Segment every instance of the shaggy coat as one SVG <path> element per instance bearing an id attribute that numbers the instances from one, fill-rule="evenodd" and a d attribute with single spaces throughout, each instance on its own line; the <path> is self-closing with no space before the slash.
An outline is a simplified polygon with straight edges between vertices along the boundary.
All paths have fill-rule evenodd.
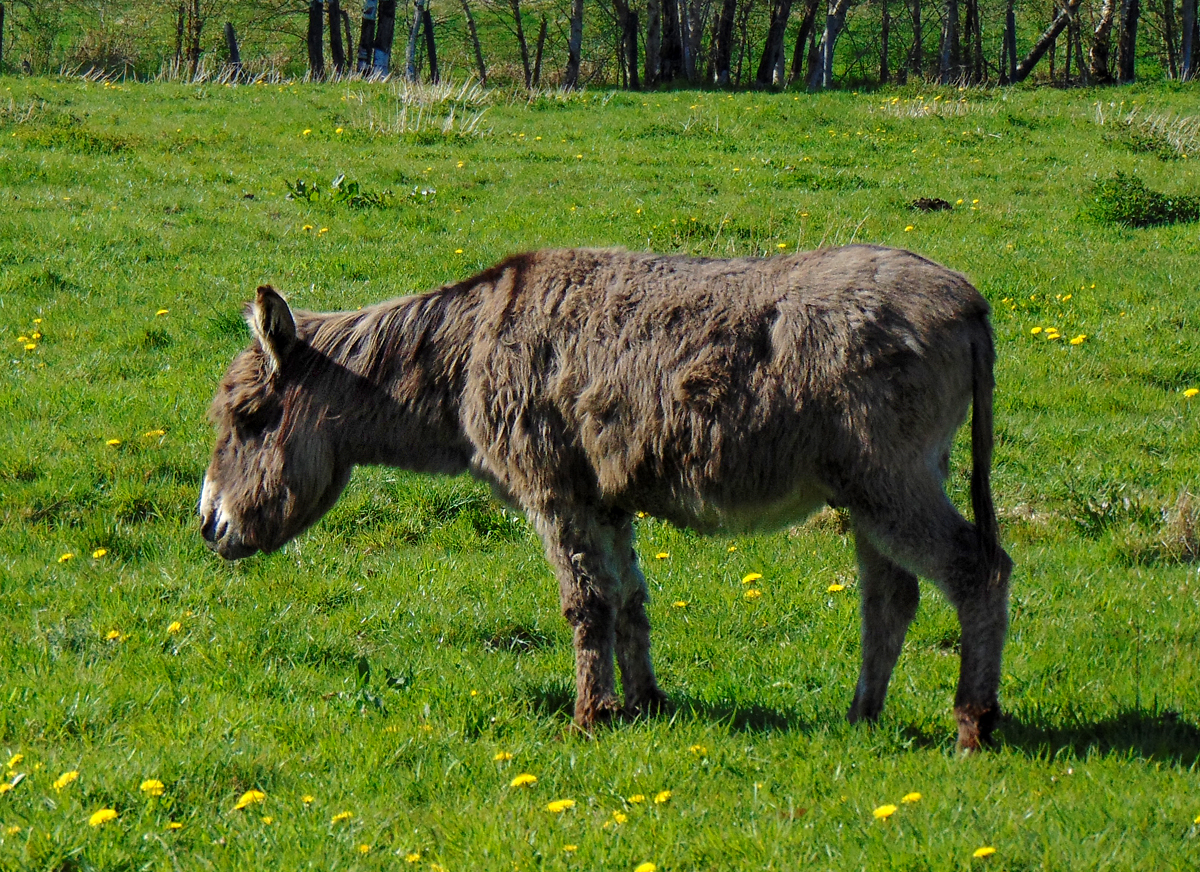
<path id="1" fill-rule="evenodd" d="M 876 719 L 918 597 L 917 574 L 931 579 L 956 607 L 962 628 L 961 671 L 955 706 L 961 747 L 974 748 L 987 738 L 999 713 L 998 690 L 1011 562 L 1000 546 L 990 487 L 993 343 L 986 302 L 964 277 L 907 251 L 853 245 L 769 259 L 708 260 L 618 251 L 554 250 L 518 255 L 460 283 L 349 313 L 293 312 L 271 287 L 262 287 L 247 313 L 256 340 L 229 367 L 210 412 L 218 437 L 201 498 L 202 535 L 227 559 L 274 550 L 315 522 L 336 501 L 354 464 L 385 464 L 441 474 L 470 470 L 523 510 L 539 534 L 559 581 L 562 610 L 574 629 L 577 686 L 576 721 L 586 729 L 618 712 L 613 657 L 621 669 L 627 713 L 654 711 L 664 702 L 651 665 L 646 586 L 634 552 L 632 518 L 638 510 L 700 531 L 762 529 L 798 522 L 823 504 L 848 508 L 855 533 L 862 599 L 862 667 L 849 718 Z M 972 407 L 972 525 L 943 493 L 951 440 Z"/>

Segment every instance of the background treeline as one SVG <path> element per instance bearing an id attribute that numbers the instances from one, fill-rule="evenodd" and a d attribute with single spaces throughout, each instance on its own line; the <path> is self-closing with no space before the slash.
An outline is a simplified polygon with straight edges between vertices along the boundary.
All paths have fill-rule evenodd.
<path id="1" fill-rule="evenodd" d="M 962 84 L 1005 83 L 1033 78 L 1065 84 L 1094 84 L 1165 78 L 1187 81 L 1195 77 L 1198 41 L 1197 0 L 433 0 L 366 2 L 371 28 L 363 28 L 364 0 L 323 3 L 306 0 L 8 0 L 0 4 L 3 40 L 0 71 L 42 73 L 61 70 L 147 78 L 207 78 L 236 68 L 241 76 L 292 76 L 381 71 L 373 51 L 360 52 L 360 45 L 391 47 L 390 72 L 415 78 L 475 75 L 492 83 L 550 87 L 586 84 L 639 88 L 676 84 L 746 87 L 855 87 L 923 80 Z"/>

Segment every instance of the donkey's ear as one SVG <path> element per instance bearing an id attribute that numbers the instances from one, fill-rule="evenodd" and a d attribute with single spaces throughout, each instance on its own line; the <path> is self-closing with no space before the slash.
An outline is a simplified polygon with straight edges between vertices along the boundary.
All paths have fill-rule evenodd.
<path id="1" fill-rule="evenodd" d="M 274 369 L 278 371 L 297 339 L 294 318 L 286 301 L 269 284 L 258 287 L 255 301 L 251 304 L 247 313 L 247 320 L 253 333 L 274 364 Z"/>

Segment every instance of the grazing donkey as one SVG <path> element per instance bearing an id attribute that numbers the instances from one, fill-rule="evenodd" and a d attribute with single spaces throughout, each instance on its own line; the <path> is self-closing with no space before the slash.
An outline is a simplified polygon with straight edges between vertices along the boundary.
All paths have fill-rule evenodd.
<path id="1" fill-rule="evenodd" d="M 918 606 L 918 573 L 934 581 L 956 608 L 962 628 L 961 671 L 955 702 L 959 746 L 971 750 L 987 739 L 999 715 L 998 690 L 1011 561 L 1001 547 L 989 481 L 992 446 L 993 343 L 986 301 L 962 276 L 906 251 L 854 246 L 766 259 L 707 260 L 618 251 L 553 250 L 517 255 L 463 282 L 355 311 L 320 314 L 292 310 L 272 287 L 262 286 L 246 312 L 255 340 L 226 373 L 210 411 L 218 436 L 200 500 L 202 535 L 227 560 L 275 550 L 317 521 L 338 498 L 355 464 L 384 464 L 433 473 L 473 472 L 527 514 L 558 577 L 563 612 L 575 631 L 577 724 L 586 729 L 617 714 L 613 653 L 621 671 L 627 714 L 654 711 L 664 702 L 651 666 L 646 584 L 635 555 L 632 517 L 638 510 L 701 531 L 767 528 L 797 522 L 825 503 L 849 509 L 856 539 L 862 599 L 862 667 L 848 719 L 877 719 L 905 634 Z M 951 440 L 972 405 L 972 524 L 964 520 L 944 494 Z"/>

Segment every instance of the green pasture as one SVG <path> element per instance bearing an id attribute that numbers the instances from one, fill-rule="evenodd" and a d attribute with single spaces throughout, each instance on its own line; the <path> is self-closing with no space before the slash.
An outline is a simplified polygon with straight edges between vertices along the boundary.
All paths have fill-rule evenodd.
<path id="1" fill-rule="evenodd" d="M 523 94 L 369 84 L 197 86 L 0 78 L 0 764 L 0 868 L 45 870 L 342 869 L 496 870 L 775 869 L 963 870 L 1194 869 L 1200 850 L 1200 402 L 1200 288 L 1200 224 L 1180 223 L 1132 229 L 1093 217 L 1094 184 L 1122 172 L 1171 197 L 1200 194 L 1200 142 L 1178 136 L 1200 112 L 1194 85 L 1063 91 L 920 89 L 855 93 L 602 92 Z M 846 725 L 859 651 L 853 542 L 834 513 L 775 535 L 706 539 L 645 518 L 638 541 L 651 587 L 656 665 L 675 712 L 583 737 L 571 730 L 572 650 L 552 577 L 530 528 L 474 483 L 362 468 L 327 519 L 279 553 L 227 566 L 203 547 L 194 513 L 211 439 L 204 412 L 227 363 L 249 338 L 239 312 L 258 284 L 271 281 L 301 309 L 351 308 L 463 277 L 519 249 L 581 244 L 715 255 L 770 254 L 855 240 L 907 247 L 965 272 L 992 302 L 998 346 L 994 488 L 1006 543 L 1016 561 L 997 748 L 969 759 L 955 756 L 951 701 L 957 670 L 958 623 L 944 600 L 928 586 L 877 728 Z M 952 465 L 951 495 L 964 506 L 969 463 L 964 437 Z M 926 213 L 908 208 L 916 197 L 944 198 L 953 209 Z M 316 200 L 285 198 L 300 179 Z"/>

